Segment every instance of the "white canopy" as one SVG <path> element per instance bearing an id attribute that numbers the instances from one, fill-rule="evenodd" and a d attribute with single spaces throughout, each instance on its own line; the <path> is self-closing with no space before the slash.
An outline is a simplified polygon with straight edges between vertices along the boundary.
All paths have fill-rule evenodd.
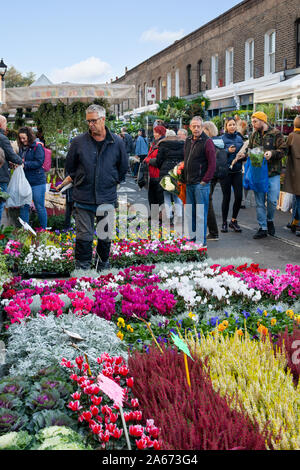
<path id="1" fill-rule="evenodd" d="M 254 103 L 279 103 L 283 101 L 286 102 L 295 102 L 295 105 L 300 96 L 300 74 L 299 74 L 291 78 L 280 82 L 276 84 L 259 88 L 254 91 Z"/>
<path id="2" fill-rule="evenodd" d="M 59 85 L 23 87 L 13 88 L 7 88 L 5 92 L 5 103 L 8 108 L 12 108 L 28 106 L 37 106 L 45 102 L 49 102 L 54 103 L 60 100 L 68 103 L 79 100 L 88 102 L 97 98 L 107 98 L 111 104 L 117 104 L 125 100 L 136 97 L 135 85 L 101 84 L 61 84 Z"/>

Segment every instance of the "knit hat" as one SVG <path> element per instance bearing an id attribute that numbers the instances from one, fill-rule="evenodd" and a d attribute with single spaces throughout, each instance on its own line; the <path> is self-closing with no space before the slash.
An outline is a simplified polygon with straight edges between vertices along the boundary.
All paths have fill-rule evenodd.
<path id="1" fill-rule="evenodd" d="M 266 114 L 265 113 L 261 111 L 258 111 L 253 114 L 252 113 L 252 118 L 256 118 L 266 123 L 267 123 L 267 119 L 268 119 Z"/>
<path id="2" fill-rule="evenodd" d="M 300 115 L 298 115 L 294 120 L 294 127 L 298 129 L 300 128 Z"/>
<path id="3" fill-rule="evenodd" d="M 166 132 L 166 128 L 164 126 L 158 125 L 160 126 L 156 126 L 153 130 L 157 133 L 162 136 L 165 136 Z"/>

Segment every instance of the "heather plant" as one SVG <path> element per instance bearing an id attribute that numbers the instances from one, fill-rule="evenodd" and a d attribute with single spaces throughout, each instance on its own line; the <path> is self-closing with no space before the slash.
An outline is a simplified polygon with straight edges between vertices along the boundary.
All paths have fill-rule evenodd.
<path id="1" fill-rule="evenodd" d="M 188 360 L 191 388 L 187 383 L 183 355 L 176 350 L 163 348 L 163 354 L 152 345 L 146 355 L 136 351 L 128 359 L 129 368 L 134 380 L 133 385 L 133 392 L 141 404 L 145 418 L 152 417 L 159 425 L 161 429 L 162 448 L 168 450 L 259 450 L 266 449 L 265 441 L 270 442 L 268 433 L 259 430 L 258 422 L 251 422 L 247 415 L 230 407 L 228 401 L 228 397 L 221 397 L 213 388 L 208 375 L 203 370 L 201 362 Z"/>
<path id="2" fill-rule="evenodd" d="M 248 334 L 241 336 L 238 331 L 232 336 L 224 336 L 217 333 L 213 335 L 202 335 L 200 340 L 190 335 L 189 344 L 192 350 L 205 365 L 205 369 L 210 376 L 214 390 L 222 396 L 231 396 L 231 406 L 238 410 L 244 409 L 253 423 L 259 423 L 260 431 L 267 427 L 272 434 L 272 444 L 274 449 L 289 450 L 300 448 L 300 437 L 299 433 L 300 419 L 300 411 L 299 384 L 297 390 L 294 386 L 292 374 L 287 367 L 287 360 L 284 352 L 278 349 L 275 355 L 268 335 L 261 330 L 261 340 L 257 341 L 251 340 Z"/>
<path id="3" fill-rule="evenodd" d="M 11 325 L 8 331 L 8 335 L 6 361 L 9 366 L 11 375 L 24 375 L 33 376 L 41 369 L 54 365 L 58 365 L 62 355 L 72 358 L 76 358 L 76 350 L 71 346 L 71 342 L 68 336 L 64 331 L 67 330 L 80 335 L 85 340 L 80 343 L 80 348 L 93 356 L 97 356 L 104 352 L 121 355 L 125 358 L 127 357 L 124 346 L 120 340 L 116 335 L 117 331 L 114 324 L 92 314 L 86 315 L 82 317 L 72 314 L 61 315 L 58 319 L 52 314 L 47 316 L 34 318 L 20 324 L 15 324 Z"/>

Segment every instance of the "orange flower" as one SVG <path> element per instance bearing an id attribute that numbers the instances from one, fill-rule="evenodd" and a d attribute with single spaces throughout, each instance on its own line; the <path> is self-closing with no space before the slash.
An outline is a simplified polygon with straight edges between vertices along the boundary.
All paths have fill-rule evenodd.
<path id="1" fill-rule="evenodd" d="M 227 328 L 229 323 L 227 322 L 229 321 L 225 320 L 221 323 L 226 327 L 224 328 Z"/>
<path id="2" fill-rule="evenodd" d="M 268 328 L 267 328 L 263 325 L 262 324 L 260 325 L 259 326 L 257 330 L 260 334 L 266 336 L 268 333 Z"/>
<path id="3" fill-rule="evenodd" d="M 272 326 L 276 325 L 277 321 L 276 318 L 272 318 L 271 320 L 271 324 Z"/>
<path id="4" fill-rule="evenodd" d="M 237 333 L 239 336 L 243 336 L 243 332 L 240 328 L 239 330 L 238 328 Z"/>
<path id="5" fill-rule="evenodd" d="M 221 323 L 222 324 L 218 325 L 218 331 L 224 331 L 226 328 L 226 326 Z"/>

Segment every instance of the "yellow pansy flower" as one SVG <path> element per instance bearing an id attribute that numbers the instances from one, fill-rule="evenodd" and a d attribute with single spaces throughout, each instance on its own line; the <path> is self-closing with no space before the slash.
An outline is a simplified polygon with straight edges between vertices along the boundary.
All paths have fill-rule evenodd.
<path id="1" fill-rule="evenodd" d="M 117 337 L 122 341 L 123 341 L 124 335 L 120 330 L 117 334 Z"/>

